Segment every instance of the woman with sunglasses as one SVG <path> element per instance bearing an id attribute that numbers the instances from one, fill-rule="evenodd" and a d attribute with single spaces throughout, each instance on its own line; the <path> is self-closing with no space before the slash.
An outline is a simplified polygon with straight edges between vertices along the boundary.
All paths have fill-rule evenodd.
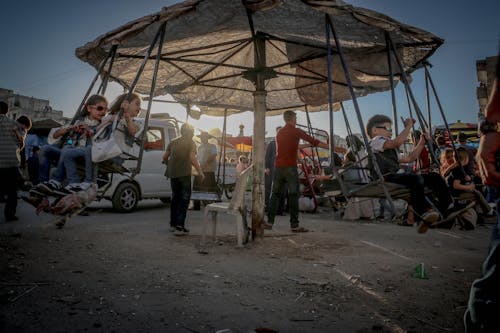
<path id="1" fill-rule="evenodd" d="M 91 141 L 92 137 L 105 114 L 108 108 L 108 103 L 105 97 L 100 95 L 92 95 L 88 99 L 85 105 L 83 113 L 83 119 L 77 120 L 74 124 L 54 129 L 49 135 L 48 141 L 51 145 L 43 147 L 40 156 L 40 178 L 41 182 L 36 189 L 49 194 L 54 193 L 63 194 L 74 193 L 82 190 L 86 190 L 92 183 L 95 183 L 95 176 L 91 156 Z M 85 177 L 83 183 L 78 173 L 78 160 L 83 157 L 85 161 Z M 57 160 L 57 169 L 53 177 L 47 181 L 51 164 L 53 160 Z M 64 189 L 62 185 L 65 173 L 66 175 L 68 184 Z"/>

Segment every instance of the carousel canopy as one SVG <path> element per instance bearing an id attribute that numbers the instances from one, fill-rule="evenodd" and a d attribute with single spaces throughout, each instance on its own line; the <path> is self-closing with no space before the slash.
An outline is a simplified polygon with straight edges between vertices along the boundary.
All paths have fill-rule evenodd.
<path id="1" fill-rule="evenodd" d="M 338 0 L 189 0 L 164 8 L 160 11 L 128 23 L 99 37 L 76 50 L 76 56 L 96 68 L 103 62 L 113 45 L 118 45 L 118 51 L 109 77 L 125 87 L 130 87 L 144 59 L 145 52 L 162 24 L 166 21 L 166 27 L 154 96 L 171 94 L 178 102 L 198 106 L 205 115 L 223 115 L 225 109 L 230 114 L 254 109 L 255 73 L 265 74 L 266 106 L 268 116 L 289 109 L 328 110 L 327 40 L 325 24 L 326 14 L 331 18 L 338 33 L 356 94 L 361 96 L 390 89 L 385 32 L 389 32 L 402 60 L 403 67 L 410 73 L 419 67 L 442 43 L 441 39 L 426 31 L 403 24 L 375 11 L 354 7 Z M 335 44 L 332 38 L 332 89 L 335 102 L 351 99 Z M 158 47 L 155 47 L 135 88 L 136 92 L 149 95 Z M 265 64 L 256 67 L 255 46 L 258 42 L 265 45 Z M 398 68 L 393 58 L 393 69 Z"/>

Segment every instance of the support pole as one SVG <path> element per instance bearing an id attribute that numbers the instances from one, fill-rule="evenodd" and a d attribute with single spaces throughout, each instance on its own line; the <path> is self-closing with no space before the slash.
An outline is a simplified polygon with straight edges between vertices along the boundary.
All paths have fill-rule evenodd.
<path id="1" fill-rule="evenodd" d="M 166 21 L 159 27 L 159 41 L 157 37 L 154 42 L 158 41 L 158 48 L 157 53 L 153 75 L 151 85 L 148 103 L 147 109 L 144 122 L 144 129 L 141 136 L 141 142 L 145 142 L 149 122 L 149 118 L 153 101 L 154 94 L 159 67 L 159 64 L 161 59 L 163 43 L 165 34 L 166 26 Z M 142 159 L 144 151 L 144 146 L 142 143 L 139 154 L 137 166 L 133 173 L 133 177 L 140 172 L 142 165 Z M 152 48 L 149 50 L 152 51 Z M 151 54 L 151 52 L 148 53 Z"/>
<path id="2" fill-rule="evenodd" d="M 113 44 L 111 51 L 110 50 L 111 56 L 111 57 L 109 65 L 104 77 L 98 90 L 98 93 L 103 95 L 105 94 L 111 73 L 115 58 L 118 45 L 116 43 L 114 46 Z"/>
<path id="3" fill-rule="evenodd" d="M 93 80 L 92 81 L 77 110 L 71 121 L 71 124 L 74 124 L 78 118 L 79 118 L 84 106 L 86 101 L 95 85 L 96 82 L 100 74 L 111 55 L 111 49 L 110 51 L 106 57 L 101 63 Z"/>
<path id="4" fill-rule="evenodd" d="M 386 42 L 386 46 L 388 65 L 389 77 L 391 92 L 392 108 L 393 118 L 393 122 L 395 135 L 398 135 L 399 132 L 398 127 L 398 122 L 399 120 L 397 116 L 396 99 L 394 85 L 394 78 L 392 65 L 392 61 L 390 47 L 390 42 L 387 30 L 385 33 Z"/>
<path id="5" fill-rule="evenodd" d="M 401 73 L 402 78 L 412 103 L 414 107 L 415 112 L 421 128 L 423 130 L 427 128 L 423 114 L 416 100 L 412 90 L 409 84 L 409 81 L 401 60 L 390 34 L 387 34 L 389 40 L 397 63 Z M 425 139 L 428 149 L 432 155 L 434 155 L 433 150 L 432 143 Z M 430 157 L 435 160 L 435 156 Z"/>
<path id="6" fill-rule="evenodd" d="M 253 152 L 252 156 L 253 162 L 252 207 L 252 236 L 263 237 L 264 205 L 264 157 L 265 153 L 264 149 L 265 127 L 266 104 L 265 77 L 261 70 L 265 68 L 266 64 L 265 43 L 265 39 L 256 35 L 254 44 L 255 48 L 255 65 L 256 73 L 254 99 L 254 124 L 253 139 L 252 143 L 253 147 Z"/>

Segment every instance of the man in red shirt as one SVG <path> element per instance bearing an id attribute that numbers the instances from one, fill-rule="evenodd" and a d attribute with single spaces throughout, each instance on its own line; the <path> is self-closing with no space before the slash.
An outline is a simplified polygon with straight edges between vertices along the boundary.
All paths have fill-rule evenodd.
<path id="1" fill-rule="evenodd" d="M 286 125 L 278 131 L 276 137 L 276 152 L 275 169 L 268 215 L 268 222 L 264 224 L 264 229 L 272 229 L 278 205 L 279 195 L 286 183 L 288 187 L 288 204 L 290 215 L 291 232 L 307 232 L 307 228 L 299 227 L 298 212 L 299 184 L 299 179 L 297 167 L 297 157 L 300 139 L 307 141 L 313 146 L 329 149 L 329 145 L 318 140 L 310 136 L 300 129 L 296 128 L 296 114 L 289 110 L 284 112 L 283 117 Z"/>

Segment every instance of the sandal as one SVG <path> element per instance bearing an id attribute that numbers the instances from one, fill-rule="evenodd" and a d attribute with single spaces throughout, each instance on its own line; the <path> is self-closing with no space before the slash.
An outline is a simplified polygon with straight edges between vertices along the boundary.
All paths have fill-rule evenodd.
<path id="1" fill-rule="evenodd" d="M 293 227 L 295 228 L 291 228 L 291 231 L 296 233 L 300 233 L 309 232 L 309 230 L 303 227 Z"/>

